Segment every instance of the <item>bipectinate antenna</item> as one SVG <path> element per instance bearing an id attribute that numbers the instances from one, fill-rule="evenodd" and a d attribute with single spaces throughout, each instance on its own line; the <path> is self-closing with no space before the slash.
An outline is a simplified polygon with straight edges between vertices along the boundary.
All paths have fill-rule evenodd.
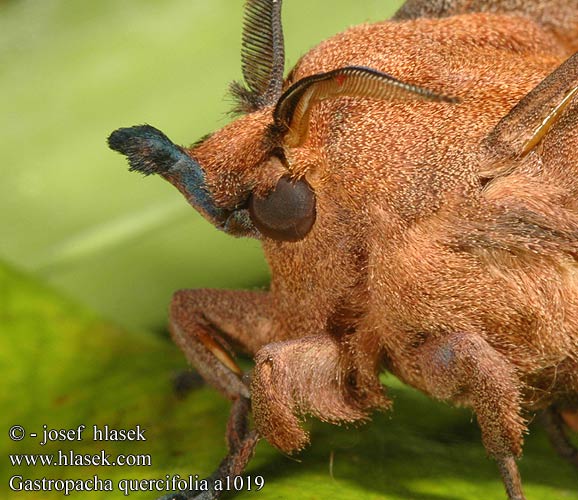
<path id="1" fill-rule="evenodd" d="M 350 66 L 303 78 L 287 89 L 278 101 L 274 113 L 275 127 L 286 134 L 284 138 L 284 144 L 290 147 L 297 147 L 305 141 L 308 133 L 310 113 L 314 105 L 324 100 L 339 97 L 354 97 L 380 99 L 394 101 L 405 101 L 416 100 L 454 103 L 459 101 L 455 98 L 441 95 L 427 89 L 398 80 L 388 74 L 364 67 Z"/>
<path id="2" fill-rule="evenodd" d="M 281 19 L 282 0 L 248 0 L 246 4 L 242 40 L 242 71 L 247 88 L 237 82 L 233 83 L 231 90 L 238 102 L 237 111 L 251 112 L 275 103 L 281 94 L 284 70 L 284 44 Z"/>

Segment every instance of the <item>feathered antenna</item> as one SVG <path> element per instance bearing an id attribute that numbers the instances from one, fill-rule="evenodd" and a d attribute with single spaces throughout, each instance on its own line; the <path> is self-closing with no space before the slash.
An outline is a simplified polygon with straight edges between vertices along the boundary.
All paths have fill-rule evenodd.
<path id="1" fill-rule="evenodd" d="M 296 147 L 300 145 L 306 140 L 309 127 L 309 115 L 315 104 L 324 100 L 339 97 L 355 97 L 403 101 L 416 100 L 455 103 L 460 102 L 457 98 L 438 94 L 428 89 L 414 85 L 398 80 L 390 75 L 366 67 L 350 66 L 303 78 L 286 90 L 277 102 L 274 112 L 275 127 L 280 133 L 285 134 L 284 144 L 291 147 Z"/>
<path id="2" fill-rule="evenodd" d="M 236 111 L 245 112 L 251 112 L 275 103 L 281 94 L 284 70 L 284 44 L 281 19 L 282 0 L 248 0 L 246 4 L 242 40 L 242 71 L 247 87 L 238 82 L 234 82 L 231 86 L 231 92 L 238 102 Z"/>

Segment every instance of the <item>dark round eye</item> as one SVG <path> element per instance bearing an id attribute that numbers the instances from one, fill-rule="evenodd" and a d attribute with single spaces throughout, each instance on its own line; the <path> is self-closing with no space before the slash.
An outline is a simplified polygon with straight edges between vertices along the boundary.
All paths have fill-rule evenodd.
<path id="1" fill-rule="evenodd" d="M 278 182 L 276 186 L 266 197 L 262 198 L 256 195 L 251 195 L 249 202 L 249 210 L 253 223 L 262 234 L 270 238 L 281 241 L 297 241 L 303 239 L 309 232 L 314 224 L 316 215 L 315 206 L 315 193 L 305 180 L 292 181 L 283 176 Z"/>

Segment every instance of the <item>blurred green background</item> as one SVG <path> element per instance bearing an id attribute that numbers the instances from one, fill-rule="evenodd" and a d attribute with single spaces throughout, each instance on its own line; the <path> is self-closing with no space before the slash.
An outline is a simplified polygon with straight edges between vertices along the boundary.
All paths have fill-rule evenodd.
<path id="1" fill-rule="evenodd" d="M 0 151 L 2 155 L 0 190 L 0 364 L 3 388 L 0 394 L 0 452 L 6 465 L 7 453 L 53 453 L 60 449 L 84 453 L 150 453 L 152 467 L 119 468 L 75 467 L 1 467 L 1 498 L 61 498 L 59 492 L 10 492 L 7 487 L 10 476 L 66 478 L 162 478 L 169 473 L 208 475 L 225 452 L 223 437 L 229 405 L 213 389 L 200 388 L 181 401 L 172 389 L 171 378 L 187 366 L 182 356 L 166 337 L 166 309 L 173 291 L 180 288 L 218 287 L 237 288 L 265 287 L 269 279 L 258 241 L 232 239 L 215 230 L 190 208 L 176 190 L 156 177 L 145 179 L 129 172 L 124 158 L 106 148 L 106 137 L 114 128 L 147 122 L 159 128 L 177 143 L 187 144 L 228 122 L 227 85 L 240 77 L 241 0 L 0 0 Z M 396 407 L 393 413 L 379 416 L 368 426 L 350 430 L 311 422 L 313 445 L 295 460 L 281 455 L 262 442 L 248 472 L 265 476 L 266 486 L 258 498 L 348 499 L 352 498 L 445 500 L 505 498 L 495 465 L 486 458 L 471 413 L 433 402 L 389 378 Z M 384 0 L 328 1 L 285 0 L 284 13 L 288 69 L 313 45 L 350 25 L 387 18 L 402 3 Z M 551 452 L 541 431 L 533 427 L 521 466 L 530 499 L 578 499 L 576 473 Z M 140 425 L 147 429 L 147 443 L 53 443 L 41 448 L 31 437 L 15 443 L 7 439 L 7 429 L 17 423 L 29 432 L 40 432 L 43 426 L 71 429 L 81 424 L 128 428 Z M 70 498 L 121 498 L 117 493 L 75 493 Z M 153 493 L 134 493 L 130 498 L 155 498 Z M 243 493 L 238 498 L 249 498 L 256 493 Z"/>

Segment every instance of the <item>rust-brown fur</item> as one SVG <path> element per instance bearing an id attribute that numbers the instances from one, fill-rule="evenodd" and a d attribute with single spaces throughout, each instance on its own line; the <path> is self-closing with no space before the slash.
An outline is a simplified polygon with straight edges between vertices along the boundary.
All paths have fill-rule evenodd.
<path id="1" fill-rule="evenodd" d="M 520 455 L 526 419 L 536 410 L 565 410 L 567 425 L 573 425 L 578 407 L 578 152 L 577 99 L 573 101 L 532 150 L 522 156 L 520 149 L 531 129 L 523 124 L 539 120 L 529 113 L 520 123 L 510 110 L 578 48 L 578 6 L 571 2 L 505 0 L 501 2 L 409 1 L 393 21 L 357 26 L 325 41 L 304 56 L 290 74 L 285 88 L 305 77 L 347 66 L 366 66 L 441 94 L 460 98 L 460 103 L 390 102 L 352 97 L 325 100 L 312 110 L 307 140 L 298 148 L 283 148 L 284 161 L 276 160 L 278 145 L 271 128 L 273 107 L 266 107 L 236 120 L 188 152 L 203 168 L 208 188 L 218 206 L 235 210 L 251 192 L 265 196 L 283 175 L 305 179 L 316 193 L 317 219 L 310 233 L 298 243 L 262 238 L 272 277 L 270 292 L 260 294 L 198 290 L 178 292 L 170 319 L 174 338 L 205 377 L 231 399 L 247 397 L 248 391 L 227 367 L 227 347 L 220 337 L 256 358 L 250 389 L 257 431 L 285 453 L 300 449 L 308 442 L 299 420 L 307 414 L 332 422 L 365 420 L 373 410 L 391 406 L 377 377 L 384 368 L 430 396 L 474 408 L 487 450 L 498 460 L 510 498 L 523 499 L 513 458 Z M 556 77 L 578 85 L 578 63 Z M 535 100 L 523 101 L 521 113 Z M 565 440 L 559 432 L 552 440 Z"/>
<path id="2" fill-rule="evenodd" d="M 384 356 L 407 360 L 408 365 L 401 368 L 402 360 L 392 361 L 391 369 L 414 386 L 425 390 L 425 384 L 412 365 L 414 337 L 457 330 L 478 333 L 519 368 L 521 378 L 532 382 L 532 387 L 556 387 L 550 368 L 578 355 L 578 289 L 572 257 L 557 256 L 556 244 L 538 256 L 521 247 L 518 255 L 498 244 L 500 215 L 488 213 L 509 198 L 516 209 L 526 198 L 539 207 L 555 226 L 561 213 L 559 204 L 548 206 L 548 188 L 543 179 L 510 176 L 480 191 L 476 153 L 481 140 L 518 101 L 562 62 L 569 52 L 530 20 L 490 14 L 472 14 L 439 19 L 420 19 L 399 23 L 389 22 L 355 27 L 326 41 L 306 55 L 292 73 L 293 80 L 346 65 L 365 65 L 463 100 L 457 107 L 431 103 L 393 104 L 349 98 L 322 103 L 313 113 L 309 141 L 299 150 L 286 152 L 293 173 L 306 177 L 317 193 L 319 221 L 306 240 L 298 243 L 263 242 L 273 277 L 271 295 L 276 304 L 274 315 L 279 324 L 266 341 L 302 337 L 324 331 L 341 304 L 359 303 L 362 324 L 348 342 L 351 368 L 374 378 Z M 270 108 L 231 123 L 192 152 L 206 170 L 218 201 L 238 200 L 233 194 L 237 186 L 242 192 L 259 185 L 264 174 L 260 149 L 271 112 Z M 564 197 L 577 175 L 567 169 L 558 189 Z M 542 397 L 529 387 L 528 405 L 534 407 Z M 243 180 L 239 183 L 229 180 L 236 173 Z M 468 231 L 479 238 L 468 243 Z M 477 243 L 484 236 L 495 241 Z M 551 147 L 550 136 L 543 147 Z M 536 375 L 544 371 L 546 381 Z"/>
<path id="3" fill-rule="evenodd" d="M 479 144 L 504 115 L 570 54 L 566 45 L 530 19 L 482 12 L 437 19 L 415 19 L 358 26 L 327 40 L 304 56 L 291 74 L 291 81 L 344 66 L 363 65 L 392 74 L 397 78 L 461 99 L 461 104 L 393 103 L 346 98 L 322 102 L 312 113 L 308 140 L 301 148 L 285 151 L 290 174 L 307 179 L 317 194 L 317 223 L 306 239 L 297 243 L 262 241 L 272 274 L 270 319 L 260 345 L 294 339 L 318 339 L 295 344 L 298 354 L 287 354 L 293 346 L 265 347 L 257 354 L 252 393 L 257 428 L 274 444 L 288 453 L 307 443 L 295 417 L 307 413 L 333 421 L 362 419 L 371 409 L 389 407 L 376 375 L 384 368 L 430 395 L 475 407 L 481 425 L 496 417 L 484 411 L 496 404 L 495 394 L 468 393 L 461 388 L 450 389 L 452 377 L 432 375 L 434 361 L 417 356 L 419 350 L 450 335 L 464 334 L 463 352 L 476 356 L 476 342 L 498 354 L 496 386 L 505 385 L 503 396 L 513 405 L 503 416 L 506 436 L 484 431 L 485 446 L 496 456 L 521 453 L 524 409 L 539 410 L 578 393 L 577 375 L 578 357 L 578 226 L 575 153 L 578 134 L 572 108 L 533 153 L 517 164 L 514 172 L 483 185 L 479 175 L 484 158 Z M 216 200 L 234 205 L 248 190 L 273 185 L 284 172 L 265 164 L 271 108 L 234 121 L 190 153 L 203 165 Z M 310 384 L 322 377 L 350 381 L 346 391 L 340 382 L 333 393 Z M 316 350 L 325 342 L 341 352 L 331 355 Z M 455 367 L 457 380 L 465 375 Z"/>

